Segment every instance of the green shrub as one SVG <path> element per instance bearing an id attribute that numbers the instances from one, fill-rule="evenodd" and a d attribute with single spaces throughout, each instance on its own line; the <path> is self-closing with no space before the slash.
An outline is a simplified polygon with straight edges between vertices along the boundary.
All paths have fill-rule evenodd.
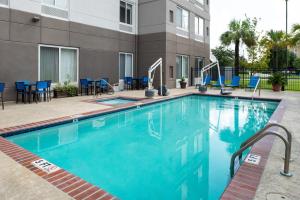
<path id="1" fill-rule="evenodd" d="M 54 89 L 56 92 L 65 94 L 70 97 L 77 96 L 78 92 L 78 87 L 66 82 L 65 81 L 64 85 L 58 84 L 54 87 Z"/>

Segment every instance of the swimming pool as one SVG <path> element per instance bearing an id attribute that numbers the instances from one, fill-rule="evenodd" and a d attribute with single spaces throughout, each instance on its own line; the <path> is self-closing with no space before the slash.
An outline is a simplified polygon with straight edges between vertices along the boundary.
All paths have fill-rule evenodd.
<path id="1" fill-rule="evenodd" d="M 239 148 L 240 144 L 261 128 L 265 126 L 278 104 L 277 102 L 257 101 L 252 102 L 248 100 L 191 95 L 173 100 L 101 116 L 93 118 L 9 137 L 7 139 L 42 157 L 49 161 L 122 199 L 218 199 L 229 182 L 230 178 L 229 164 L 231 155 Z"/>
<path id="2" fill-rule="evenodd" d="M 121 105 L 131 103 L 136 102 L 139 100 L 131 99 L 130 99 L 118 97 L 118 98 L 103 99 L 97 100 L 95 101 L 98 103 L 104 104 L 107 105 Z"/>

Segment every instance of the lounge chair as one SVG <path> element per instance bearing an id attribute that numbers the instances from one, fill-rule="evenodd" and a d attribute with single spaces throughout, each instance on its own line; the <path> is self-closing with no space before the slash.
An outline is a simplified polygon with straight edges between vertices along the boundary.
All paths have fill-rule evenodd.
<path id="1" fill-rule="evenodd" d="M 230 84 L 225 84 L 226 88 L 227 87 L 235 88 L 240 87 L 240 76 L 234 76 L 232 79 Z"/>
<path id="2" fill-rule="evenodd" d="M 225 81 L 225 76 L 221 76 L 220 78 L 219 76 L 217 83 L 212 85 L 212 87 L 222 87 L 220 86 L 224 85 Z M 220 81 L 220 80 L 221 80 L 222 81 Z M 220 83 L 221 82 L 221 85 Z"/>
<path id="3" fill-rule="evenodd" d="M 250 89 L 255 89 L 255 88 L 257 85 L 260 79 L 260 77 L 258 76 L 252 76 L 250 79 L 250 81 L 247 87 L 245 88 L 252 90 Z"/>

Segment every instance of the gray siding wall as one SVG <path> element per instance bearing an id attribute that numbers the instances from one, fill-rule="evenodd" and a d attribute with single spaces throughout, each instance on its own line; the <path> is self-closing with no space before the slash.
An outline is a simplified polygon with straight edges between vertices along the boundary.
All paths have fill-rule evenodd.
<path id="1" fill-rule="evenodd" d="M 124 52 L 133 53 L 136 58 L 136 36 L 129 34 L 119 32 L 85 25 L 67 21 L 58 20 L 40 16 L 40 22 L 34 23 L 30 20 L 37 14 L 28 13 L 16 10 L 4 8 L 0 8 L 0 81 L 6 82 L 6 88 L 5 97 L 10 100 L 14 98 L 14 82 L 18 80 L 27 80 L 36 81 L 38 78 L 38 44 L 44 44 L 79 48 L 79 77 L 90 77 L 94 78 L 105 77 L 109 77 L 111 82 L 117 82 L 119 77 L 119 52 Z"/>

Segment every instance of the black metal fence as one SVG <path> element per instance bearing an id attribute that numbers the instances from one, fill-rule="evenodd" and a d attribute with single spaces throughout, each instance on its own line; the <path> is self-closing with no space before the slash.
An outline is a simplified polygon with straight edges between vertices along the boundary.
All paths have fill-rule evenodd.
<path id="1" fill-rule="evenodd" d="M 243 68 L 239 69 L 239 76 L 241 77 L 241 81 L 240 83 L 242 88 L 246 87 L 249 83 L 250 77 L 254 75 L 258 76 L 261 78 L 260 87 L 262 89 L 272 89 L 272 85 L 268 82 L 269 77 L 274 73 L 279 72 L 283 74 L 285 76 L 287 83 L 284 87 L 285 90 L 296 91 L 300 91 L 300 72 L 295 70 L 287 69 L 280 70 L 264 69 L 258 69 L 260 68 L 255 69 L 251 68 L 251 69 L 250 69 Z M 235 70 L 231 68 L 223 68 L 222 70 L 227 82 L 229 81 L 230 82 L 232 76 L 235 75 Z"/>
<path id="2" fill-rule="evenodd" d="M 296 91 L 300 91 L 300 71 L 288 69 L 277 70 L 267 69 L 258 69 L 260 68 L 254 69 L 240 68 L 238 73 L 241 78 L 240 83 L 240 87 L 243 88 L 247 87 L 249 83 L 250 79 L 251 76 L 256 75 L 260 77 L 261 79 L 260 85 L 261 89 L 272 89 L 272 85 L 268 83 L 268 80 L 270 76 L 274 73 L 278 72 L 282 73 L 285 77 L 287 81 L 287 83 L 284 88 L 285 90 Z M 235 69 L 231 67 L 221 67 L 221 74 L 225 76 L 226 83 L 228 84 L 231 82 L 232 78 L 236 73 L 235 74 Z M 212 81 L 217 81 L 218 77 L 218 74 L 217 69 L 212 69 L 209 73 L 212 77 Z M 195 69 L 192 69 L 192 74 L 193 74 L 192 78 L 200 76 L 199 75 L 199 70 Z"/>

